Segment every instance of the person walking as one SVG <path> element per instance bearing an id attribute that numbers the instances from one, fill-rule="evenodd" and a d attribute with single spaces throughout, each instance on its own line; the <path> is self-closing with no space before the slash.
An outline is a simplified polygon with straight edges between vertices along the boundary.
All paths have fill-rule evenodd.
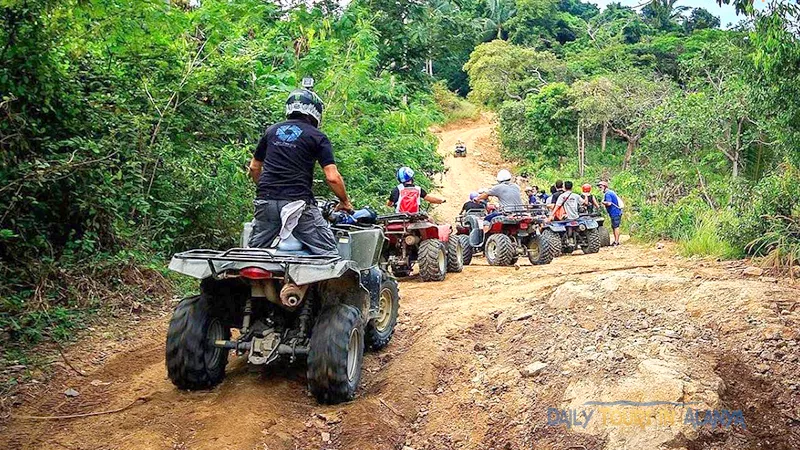
<path id="1" fill-rule="evenodd" d="M 616 246 L 620 245 L 620 228 L 624 205 L 621 199 L 613 190 L 609 189 L 609 185 L 607 181 L 600 181 L 597 186 L 600 188 L 603 193 L 603 204 L 610 217 L 614 239 L 612 246 Z"/>

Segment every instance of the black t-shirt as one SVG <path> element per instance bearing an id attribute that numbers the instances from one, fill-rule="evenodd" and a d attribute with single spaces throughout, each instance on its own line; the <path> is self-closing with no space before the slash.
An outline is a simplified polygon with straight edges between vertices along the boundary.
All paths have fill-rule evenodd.
<path id="1" fill-rule="evenodd" d="M 473 201 L 469 201 L 465 203 L 464 203 L 461 211 L 463 212 L 475 209 L 480 210 L 481 210 L 485 209 L 485 205 L 481 203 Z"/>
<path id="2" fill-rule="evenodd" d="M 389 197 L 389 201 L 394 204 L 397 204 L 399 197 L 399 189 L 396 185 L 391 192 Z M 423 199 L 427 196 L 427 192 L 422 188 L 420 188 L 420 198 Z M 414 183 L 410 184 L 406 184 L 405 187 L 414 187 Z"/>
<path id="3" fill-rule="evenodd" d="M 551 196 L 549 201 L 552 202 L 553 205 L 555 205 L 558 199 L 565 191 L 563 190 L 558 190 Z"/>
<path id="4" fill-rule="evenodd" d="M 312 125 L 301 120 L 290 120 L 270 126 L 259 142 L 254 153 L 254 159 L 263 162 L 263 169 L 258 182 L 257 197 L 291 201 L 298 200 L 313 201 L 312 182 L 314 165 L 317 161 L 322 168 L 335 163 L 331 143 L 325 134 Z"/>

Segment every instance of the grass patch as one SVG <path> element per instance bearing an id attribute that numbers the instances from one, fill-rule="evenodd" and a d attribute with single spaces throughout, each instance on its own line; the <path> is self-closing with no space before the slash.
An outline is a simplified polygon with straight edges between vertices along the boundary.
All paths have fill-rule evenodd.
<path id="1" fill-rule="evenodd" d="M 711 257 L 723 259 L 734 259 L 741 256 L 741 252 L 736 248 L 720 236 L 720 220 L 717 215 L 705 214 L 695 219 L 695 226 L 690 235 L 685 237 L 679 241 L 679 252 L 685 256 L 696 256 Z"/>
<path id="2" fill-rule="evenodd" d="M 454 93 L 448 90 L 444 81 L 439 81 L 433 85 L 433 94 L 436 104 L 445 116 L 445 123 L 456 122 L 460 120 L 471 119 L 477 119 L 480 115 L 480 111 L 478 107 Z"/>

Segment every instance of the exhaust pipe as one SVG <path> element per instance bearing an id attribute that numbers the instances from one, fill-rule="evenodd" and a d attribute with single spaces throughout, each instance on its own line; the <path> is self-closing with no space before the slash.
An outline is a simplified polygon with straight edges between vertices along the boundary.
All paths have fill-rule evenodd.
<path id="1" fill-rule="evenodd" d="M 302 302 L 309 285 L 305 285 L 299 286 L 294 283 L 288 282 L 282 288 L 280 294 L 280 300 L 282 305 L 289 308 L 295 308 Z"/>

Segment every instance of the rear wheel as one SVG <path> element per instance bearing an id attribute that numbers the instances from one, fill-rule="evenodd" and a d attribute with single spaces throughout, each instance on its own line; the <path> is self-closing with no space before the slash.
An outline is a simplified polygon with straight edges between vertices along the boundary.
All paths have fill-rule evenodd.
<path id="1" fill-rule="evenodd" d="M 550 246 L 551 242 L 546 239 L 541 235 L 530 238 L 528 245 L 528 258 L 532 265 L 540 265 L 549 264 L 553 259 L 553 250 Z"/>
<path id="2" fill-rule="evenodd" d="M 541 235 L 541 241 L 547 241 L 547 247 L 550 247 L 552 257 L 554 258 L 562 256 L 562 244 L 561 237 L 556 233 L 549 229 L 545 229 Z"/>
<path id="3" fill-rule="evenodd" d="M 391 278 L 387 278 L 382 282 L 379 300 L 379 307 L 378 316 L 367 323 L 365 336 L 367 346 L 373 350 L 379 350 L 385 347 L 390 342 L 397 322 L 399 311 L 399 295 L 397 281 Z"/>
<path id="4" fill-rule="evenodd" d="M 463 258 L 463 249 L 461 241 L 454 234 L 448 239 L 447 246 L 447 272 L 452 273 L 458 273 L 462 271 L 464 263 Z"/>
<path id="5" fill-rule="evenodd" d="M 419 270 L 420 276 L 423 281 L 440 281 L 444 280 L 447 270 L 447 258 L 445 246 L 443 242 L 437 239 L 426 239 L 421 242 L 418 253 Z"/>
<path id="6" fill-rule="evenodd" d="M 208 389 L 218 384 L 223 380 L 229 352 L 214 345 L 215 340 L 228 340 L 230 336 L 230 329 L 224 326 L 221 320 L 213 314 L 207 293 L 202 295 L 186 298 L 180 302 L 174 312 L 169 324 L 166 346 L 166 361 L 168 376 L 175 386 L 181 389 L 191 390 Z"/>
<path id="7" fill-rule="evenodd" d="M 364 346 L 364 336 L 359 311 L 350 305 L 337 304 L 329 307 L 321 313 L 312 331 L 307 362 L 307 377 L 310 391 L 320 403 L 334 404 L 348 401 L 353 399 L 360 380 Z"/>
<path id="8" fill-rule="evenodd" d="M 511 240 L 506 234 L 494 234 L 487 239 L 484 252 L 488 263 L 494 266 L 508 266 L 514 264 L 515 259 L 517 258 L 513 242 Z"/>
<path id="9" fill-rule="evenodd" d="M 585 231 L 586 237 L 586 246 L 582 247 L 582 250 L 585 254 L 598 253 L 601 245 L 601 237 L 597 229 L 589 229 Z"/>
<path id="10" fill-rule="evenodd" d="M 473 255 L 473 248 L 470 243 L 469 235 L 458 235 L 457 237 L 461 243 L 462 248 L 463 260 L 463 265 L 470 265 Z"/>
<path id="11" fill-rule="evenodd" d="M 600 225 L 597 229 L 600 237 L 600 246 L 603 247 L 607 247 L 611 245 L 611 241 L 610 234 L 609 230 L 605 227 Z"/>

